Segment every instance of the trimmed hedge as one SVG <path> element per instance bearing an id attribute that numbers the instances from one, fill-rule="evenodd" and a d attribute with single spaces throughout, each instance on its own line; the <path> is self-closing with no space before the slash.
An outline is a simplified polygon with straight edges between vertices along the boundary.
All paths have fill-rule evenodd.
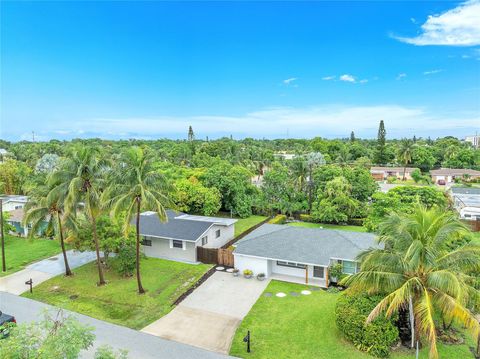
<path id="1" fill-rule="evenodd" d="M 285 224 L 287 219 L 286 215 L 278 214 L 280 215 L 277 215 L 272 219 L 267 223 L 274 224 Z"/>
<path id="2" fill-rule="evenodd" d="M 357 349 L 364 351 L 376 357 L 385 358 L 389 356 L 391 348 L 399 339 L 399 334 L 398 329 L 395 324 L 396 318 L 387 319 L 383 314 L 367 325 L 365 323 L 369 314 L 382 298 L 381 296 L 368 296 L 360 294 L 350 295 L 346 292 L 338 299 L 335 311 L 336 321 L 337 326 L 347 339 L 354 343 Z"/>
<path id="3" fill-rule="evenodd" d="M 304 222 L 309 222 L 314 223 L 319 222 L 315 220 L 311 215 L 307 214 L 300 214 L 299 219 Z"/>

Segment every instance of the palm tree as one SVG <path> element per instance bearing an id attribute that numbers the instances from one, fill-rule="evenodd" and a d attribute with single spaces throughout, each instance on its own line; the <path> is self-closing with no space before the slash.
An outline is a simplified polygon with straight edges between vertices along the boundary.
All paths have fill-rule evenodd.
<path id="1" fill-rule="evenodd" d="M 409 163 L 411 163 L 412 159 L 412 154 L 414 146 L 413 140 L 409 139 L 402 139 L 400 142 L 400 146 L 398 149 L 398 158 L 399 160 L 404 166 L 403 176 L 402 180 L 405 181 L 406 179 L 405 175 L 406 173 L 406 168 Z"/>
<path id="2" fill-rule="evenodd" d="M 391 214 L 380 226 L 379 244 L 383 245 L 383 249 L 370 249 L 360 255 L 361 271 L 344 280 L 344 284 L 350 286 L 349 290 L 366 292 L 370 294 L 387 294 L 372 311 L 368 317 L 367 322 L 374 320 L 383 311 L 388 317 L 395 313 L 404 314 L 410 312 L 412 336 L 411 341 L 413 347 L 416 337 L 425 336 L 430 346 L 430 358 L 437 358 L 435 318 L 437 314 L 449 320 L 456 320 L 472 331 L 475 336 L 479 335 L 480 327 L 472 312 L 468 309 L 469 303 L 478 303 L 480 292 L 471 286 L 472 280 L 471 271 L 480 268 L 480 246 L 473 244 L 457 244 L 470 235 L 467 228 L 451 213 L 435 208 L 428 210 L 418 204 L 412 214 Z"/>
<path id="3" fill-rule="evenodd" d="M 55 232 L 59 239 L 64 260 L 65 270 L 65 276 L 71 276 L 73 274 L 69 266 L 65 247 L 63 223 L 67 223 L 67 226 L 71 228 L 74 224 L 74 220 L 71 214 L 67 216 L 64 212 L 63 203 L 64 205 L 65 193 L 60 192 L 57 187 L 41 185 L 34 189 L 30 196 L 29 201 L 25 207 L 25 215 L 23 221 L 23 226 L 31 225 L 30 236 L 40 232 L 47 221 L 47 228 L 51 228 Z"/>
<path id="4" fill-rule="evenodd" d="M 166 194 L 170 191 L 165 179 L 153 166 L 153 158 L 149 156 L 139 147 L 133 147 L 124 153 L 118 169 L 112 173 L 112 177 L 108 187 L 102 197 L 102 202 L 111 209 L 112 216 L 119 218 L 121 214 L 126 214 L 121 218 L 124 218 L 124 230 L 127 234 L 131 222 L 135 216 L 136 236 L 136 274 L 139 294 L 146 293 L 141 283 L 140 262 L 140 214 L 143 209 L 154 210 L 157 214 L 159 218 L 163 222 L 167 220 L 165 206 L 169 201 Z"/>
<path id="5" fill-rule="evenodd" d="M 97 218 L 101 213 L 100 202 L 101 193 L 104 187 L 104 178 L 108 168 L 107 163 L 99 157 L 98 148 L 88 147 L 82 147 L 75 149 L 69 157 L 61 164 L 60 169 L 52 174 L 49 180 L 50 184 L 55 184 L 57 188 L 54 190 L 60 192 L 65 191 L 66 194 L 64 207 L 67 215 L 75 215 L 80 206 L 84 207 L 87 217 L 92 225 L 92 234 L 95 245 L 99 278 L 98 286 L 105 285 L 104 275 L 100 257 L 99 243 L 96 224 Z"/>

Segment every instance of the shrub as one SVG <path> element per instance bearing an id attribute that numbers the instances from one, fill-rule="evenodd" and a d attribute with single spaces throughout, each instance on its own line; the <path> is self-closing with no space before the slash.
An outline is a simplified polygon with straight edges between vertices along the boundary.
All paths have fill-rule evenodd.
<path id="1" fill-rule="evenodd" d="M 337 326 L 347 339 L 353 342 L 357 349 L 367 352 L 372 355 L 378 357 L 385 358 L 389 356 L 391 348 L 399 339 L 398 329 L 395 325 L 396 318 L 392 317 L 388 319 L 382 314 L 369 324 L 365 324 L 367 318 L 370 313 L 382 298 L 381 296 L 369 296 L 360 294 L 350 295 L 348 292 L 339 297 L 335 310 L 336 322 Z"/>
<path id="2" fill-rule="evenodd" d="M 317 222 L 311 215 L 307 214 L 300 214 L 299 219 L 304 222 L 308 222 L 315 223 Z"/>
<path id="3" fill-rule="evenodd" d="M 363 226 L 365 219 L 366 218 L 352 218 L 349 220 L 349 224 L 357 226 Z"/>
<path id="4" fill-rule="evenodd" d="M 286 223 L 286 219 L 287 219 L 286 215 L 278 214 L 280 215 L 277 215 L 272 219 L 268 222 L 271 224 L 282 224 Z"/>
<path id="5" fill-rule="evenodd" d="M 391 184 L 396 182 L 397 180 L 398 179 L 394 176 L 388 176 L 387 179 L 387 183 Z"/>
<path id="6" fill-rule="evenodd" d="M 248 269 L 245 269 L 243 272 L 244 275 L 247 276 L 253 275 L 253 274 L 252 270 Z"/>
<path id="7" fill-rule="evenodd" d="M 119 249 L 117 257 L 116 266 L 118 273 L 124 276 L 132 276 L 134 272 L 136 263 L 136 253 L 135 249 L 132 245 L 124 244 Z"/>

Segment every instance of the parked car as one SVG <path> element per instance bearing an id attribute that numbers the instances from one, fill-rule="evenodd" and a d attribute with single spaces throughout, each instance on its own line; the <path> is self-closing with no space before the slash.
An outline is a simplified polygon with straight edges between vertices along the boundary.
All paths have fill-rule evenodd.
<path id="1" fill-rule="evenodd" d="M 2 339 L 8 337 L 10 330 L 11 325 L 12 325 L 16 324 L 16 320 L 14 316 L 7 314 L 4 313 L 0 311 L 0 339 Z"/>
<path id="2" fill-rule="evenodd" d="M 446 185 L 446 181 L 442 179 L 440 179 L 437 181 L 438 185 Z"/>

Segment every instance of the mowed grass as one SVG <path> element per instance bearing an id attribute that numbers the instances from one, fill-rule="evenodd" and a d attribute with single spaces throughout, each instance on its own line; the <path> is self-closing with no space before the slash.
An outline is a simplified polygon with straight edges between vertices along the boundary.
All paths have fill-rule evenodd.
<path id="1" fill-rule="evenodd" d="M 55 255 L 61 252 L 60 245 L 57 240 L 43 239 L 36 239 L 24 238 L 7 235 L 5 235 L 5 250 L 7 271 L 5 272 L 0 271 L 0 277 L 8 275 L 23 269 L 29 264 Z"/>
<path id="2" fill-rule="evenodd" d="M 243 358 L 255 358 L 308 359 L 312 358 L 325 359 L 370 359 L 374 357 L 359 351 L 345 339 L 336 327 L 334 312 L 337 298 L 342 294 L 335 294 L 324 291 L 312 291 L 312 295 L 293 297 L 287 293 L 293 291 L 300 293 L 307 286 L 277 281 L 271 281 L 265 291 L 274 293 L 283 292 L 288 294 L 283 298 L 261 296 L 245 318 L 237 330 L 231 346 L 230 355 Z M 440 358 L 474 358 L 466 345 L 450 345 L 438 344 Z M 392 358 L 415 358 L 414 352 L 402 351 L 392 353 Z M 251 330 L 251 353 L 246 353 L 246 344 L 242 341 L 248 330 Z M 428 359 L 428 347 L 421 350 L 420 358 Z"/>
<path id="3" fill-rule="evenodd" d="M 312 228 L 320 228 L 340 230 L 359 232 L 367 232 L 366 228 L 362 226 L 346 225 L 325 224 L 321 223 L 299 222 L 291 222 L 286 225 L 293 226 Z"/>
<path id="4" fill-rule="evenodd" d="M 256 215 L 253 215 L 247 218 L 239 218 L 237 222 L 235 224 L 235 237 L 236 237 L 250 228 L 261 222 L 267 218 L 268 217 Z"/>
<path id="5" fill-rule="evenodd" d="M 103 320 L 135 329 L 141 329 L 169 312 L 172 308 L 172 303 L 204 274 L 212 266 L 203 264 L 195 265 L 153 258 L 144 258 L 141 262 L 142 284 L 148 293 L 141 295 L 137 295 L 137 284 L 135 276 L 127 278 L 120 276 L 115 269 L 115 259 L 111 260 L 110 268 L 104 272 L 108 284 L 99 288 L 96 284 L 98 280 L 98 271 L 94 262 L 85 265 L 74 270 L 74 276 L 69 278 L 62 275 L 51 279 L 34 288 L 33 294 L 24 292 L 23 296 L 37 300 Z"/>

